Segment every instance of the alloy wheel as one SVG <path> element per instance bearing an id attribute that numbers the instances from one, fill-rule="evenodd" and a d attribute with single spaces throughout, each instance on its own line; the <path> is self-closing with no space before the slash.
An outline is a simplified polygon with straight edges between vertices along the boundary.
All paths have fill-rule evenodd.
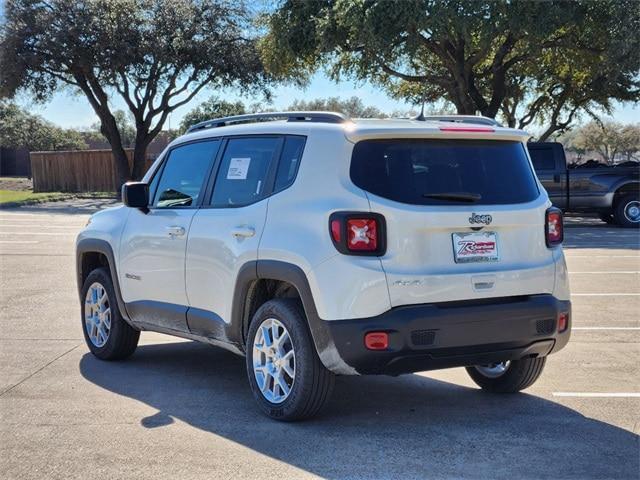
<path id="1" fill-rule="evenodd" d="M 296 362 L 293 342 L 287 329 L 278 319 L 268 318 L 261 323 L 255 335 L 253 345 L 253 365 L 254 375 L 259 389 L 265 399 L 272 403 L 277 404 L 284 402 L 290 395 L 295 380 L 296 368 Z"/>
<path id="2" fill-rule="evenodd" d="M 90 340 L 94 346 L 99 348 L 105 345 L 109 337 L 111 326 L 111 312 L 109 299 L 104 286 L 97 282 L 93 282 L 86 293 L 85 300 L 84 318 L 86 331 Z"/>
<path id="3" fill-rule="evenodd" d="M 501 362 L 485 365 L 479 365 L 475 366 L 476 370 L 483 375 L 489 378 L 497 378 L 503 375 L 508 369 L 510 365 L 510 361 Z"/>

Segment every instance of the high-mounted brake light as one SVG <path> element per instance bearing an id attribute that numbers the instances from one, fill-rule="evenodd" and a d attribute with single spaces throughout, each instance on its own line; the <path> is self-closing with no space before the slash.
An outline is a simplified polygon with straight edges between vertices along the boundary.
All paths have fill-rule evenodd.
<path id="1" fill-rule="evenodd" d="M 354 255 L 372 255 L 379 256 L 384 254 L 386 246 L 385 243 L 385 222 L 383 216 L 375 213 L 353 212 L 336 212 L 331 215 L 329 223 L 330 236 L 337 250 L 343 254 Z"/>
<path id="2" fill-rule="evenodd" d="M 448 126 L 444 127 L 439 127 L 440 131 L 447 132 L 463 132 L 461 133 L 468 132 L 495 132 L 495 129 L 490 127 L 474 127 L 466 126 L 462 127 L 452 126 Z"/>
<path id="3" fill-rule="evenodd" d="M 563 215 L 561 210 L 552 206 L 546 211 L 545 234 L 546 243 L 547 247 L 554 247 L 561 244 L 563 241 Z"/>

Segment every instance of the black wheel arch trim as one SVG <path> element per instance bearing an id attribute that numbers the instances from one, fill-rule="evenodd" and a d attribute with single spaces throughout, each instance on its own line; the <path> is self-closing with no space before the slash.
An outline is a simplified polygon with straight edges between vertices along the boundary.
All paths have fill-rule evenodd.
<path id="1" fill-rule="evenodd" d="M 233 302 L 232 315 L 232 321 L 233 335 L 244 343 L 244 331 L 245 323 L 251 320 L 245 315 L 246 297 L 253 282 L 260 279 L 277 280 L 289 283 L 296 289 L 301 299 L 314 345 L 319 356 L 324 366 L 335 373 L 352 375 L 357 373 L 354 369 L 346 364 L 339 355 L 329 330 L 318 314 L 306 274 L 300 267 L 287 262 L 275 260 L 259 260 L 246 263 L 241 268 L 237 279 Z"/>
<path id="2" fill-rule="evenodd" d="M 83 259 L 85 254 L 90 253 L 97 253 L 102 254 L 106 257 L 120 313 L 128 324 L 137 329 L 131 321 L 121 294 L 115 259 L 111 245 L 106 240 L 90 238 L 85 238 L 78 241 L 76 247 L 76 269 L 78 294 L 82 302 L 81 294 L 83 285 L 83 277 L 85 276 L 83 270 Z"/>

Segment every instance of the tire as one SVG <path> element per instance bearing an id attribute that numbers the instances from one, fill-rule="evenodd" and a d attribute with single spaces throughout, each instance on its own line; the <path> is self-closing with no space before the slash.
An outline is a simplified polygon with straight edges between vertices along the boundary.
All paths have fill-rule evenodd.
<path id="1" fill-rule="evenodd" d="M 502 374 L 495 376 L 488 376 L 479 370 L 480 367 L 467 367 L 466 369 L 473 381 L 485 391 L 497 393 L 516 393 L 531 386 L 540 376 L 546 362 L 546 357 L 540 357 L 536 358 L 527 358 L 520 360 L 509 362 L 508 366 Z"/>
<path id="2" fill-rule="evenodd" d="M 81 321 L 85 340 L 91 352 L 98 358 L 102 360 L 119 360 L 127 358 L 134 353 L 138 343 L 140 332 L 134 329 L 123 319 L 119 310 L 113 285 L 109 272 L 104 268 L 99 268 L 92 271 L 88 276 L 83 285 L 81 295 Z M 106 293 L 106 300 L 98 305 L 93 300 L 100 291 Z M 101 327 L 96 327 L 99 322 Z M 87 295 L 91 289 L 91 295 Z M 109 315 L 105 314 L 107 309 Z M 100 334 L 93 334 L 100 331 Z"/>
<path id="3" fill-rule="evenodd" d="M 625 228 L 638 228 L 640 225 L 640 195 L 633 193 L 622 196 L 617 202 L 614 209 L 614 217 L 617 224 Z"/>
<path id="4" fill-rule="evenodd" d="M 325 368 L 318 356 L 308 328 L 307 321 L 300 301 L 296 299 L 276 299 L 267 302 L 260 307 L 253 317 L 248 331 L 246 353 L 246 367 L 252 392 L 262 412 L 273 419 L 281 421 L 294 421 L 309 418 L 319 413 L 331 396 L 334 384 L 334 374 Z M 289 390 L 285 395 L 285 389 L 275 385 L 277 376 Z M 277 346 L 269 347 L 275 337 Z M 272 334 L 275 327 L 277 335 Z M 288 374 L 294 372 L 293 378 Z"/>
<path id="5" fill-rule="evenodd" d="M 611 225 L 611 224 L 615 224 L 615 219 L 612 213 L 603 213 L 598 215 L 598 217 L 604 222 Z"/>

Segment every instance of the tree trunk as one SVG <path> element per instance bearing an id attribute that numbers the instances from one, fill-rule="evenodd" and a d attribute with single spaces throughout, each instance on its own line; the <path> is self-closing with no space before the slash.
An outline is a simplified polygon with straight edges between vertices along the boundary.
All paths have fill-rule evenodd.
<path id="1" fill-rule="evenodd" d="M 122 144 L 120 135 L 114 120 L 112 123 L 107 119 L 102 119 L 101 126 L 101 131 L 111 145 L 112 152 L 114 159 L 116 174 L 116 180 L 117 182 L 116 189 L 119 194 L 122 185 L 131 179 L 131 170 L 126 152 Z M 109 117 L 113 118 L 109 113 Z"/>
<path id="2" fill-rule="evenodd" d="M 115 148 L 112 144 L 112 153 L 114 158 L 116 170 L 116 193 L 120 196 L 121 189 L 122 185 L 131 179 L 128 157 L 123 147 Z"/>
<path id="3" fill-rule="evenodd" d="M 142 138 L 140 139 L 136 138 L 133 156 L 133 164 L 132 175 L 133 179 L 137 181 L 141 179 L 146 172 L 146 152 L 149 142 L 148 138 Z"/>

